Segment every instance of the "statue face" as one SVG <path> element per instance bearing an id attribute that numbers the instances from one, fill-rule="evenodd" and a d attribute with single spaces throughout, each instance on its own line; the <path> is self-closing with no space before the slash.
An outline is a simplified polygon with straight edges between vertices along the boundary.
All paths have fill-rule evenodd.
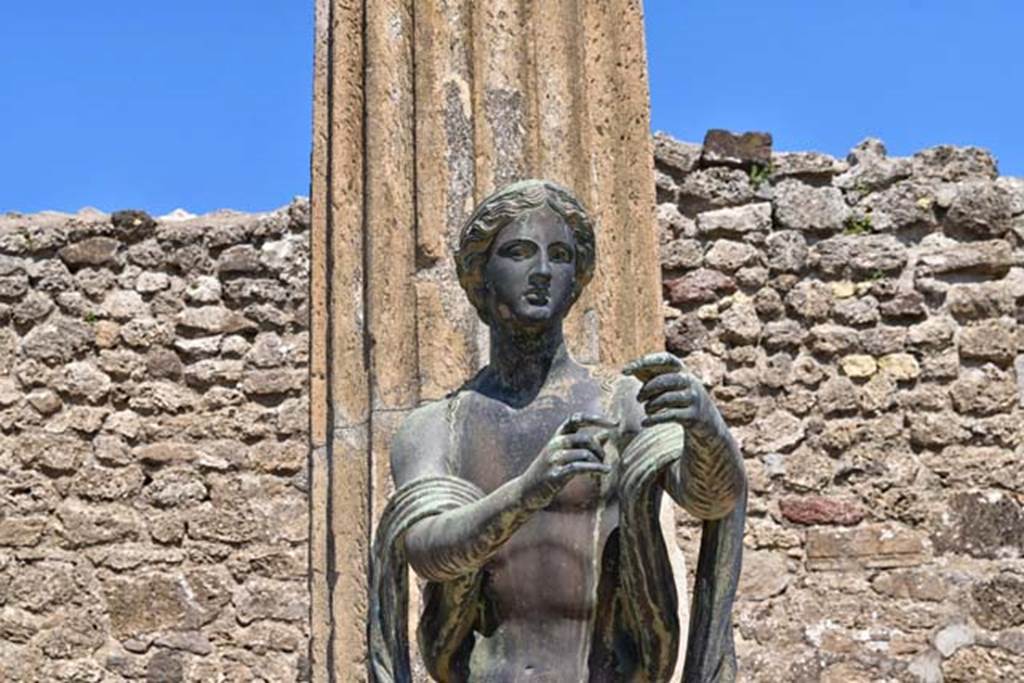
<path id="1" fill-rule="evenodd" d="M 487 287 L 487 304 L 492 321 L 506 321 L 529 325 L 543 324 L 560 321 L 570 308 L 576 272 L 575 240 L 571 230 L 560 216 L 545 206 L 528 213 L 501 229 L 491 246 L 490 256 L 484 271 L 484 281 Z"/>

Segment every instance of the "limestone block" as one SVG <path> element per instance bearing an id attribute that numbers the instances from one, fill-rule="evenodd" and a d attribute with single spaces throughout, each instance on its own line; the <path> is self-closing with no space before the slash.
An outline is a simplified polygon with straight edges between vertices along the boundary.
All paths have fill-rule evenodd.
<path id="1" fill-rule="evenodd" d="M 1012 315 L 1014 311 L 1014 299 L 1012 290 L 1002 281 L 968 284 L 955 284 L 950 287 L 947 293 L 946 302 L 950 312 L 954 317 L 961 321 L 988 318 L 994 318 L 1006 315 Z"/>
<path id="2" fill-rule="evenodd" d="M 802 280 L 785 297 L 787 308 L 796 315 L 808 321 L 822 320 L 829 316 L 833 303 L 833 299 L 831 289 L 826 283 L 816 280 Z"/>
<path id="3" fill-rule="evenodd" d="M 878 365 L 876 359 L 870 355 L 862 354 L 851 354 L 841 358 L 840 365 L 843 371 L 848 377 L 859 378 L 871 377 L 878 369 Z"/>
<path id="4" fill-rule="evenodd" d="M 814 233 L 830 233 L 840 231 L 851 212 L 838 189 L 831 187 L 814 187 L 793 179 L 785 179 L 775 186 L 774 212 L 776 221 L 782 228 Z"/>
<path id="5" fill-rule="evenodd" d="M 61 259 L 70 266 L 99 266 L 104 265 L 113 260 L 121 244 L 119 240 L 108 237 L 92 237 L 66 246 L 61 248 L 58 253 Z"/>
<path id="6" fill-rule="evenodd" d="M 749 298 L 737 294 L 729 306 L 721 315 L 720 326 L 724 340 L 739 344 L 750 344 L 756 342 L 762 330 L 762 326 L 752 302 Z"/>
<path id="7" fill-rule="evenodd" d="M 907 381 L 915 379 L 920 375 L 920 367 L 915 357 L 908 353 L 891 353 L 883 356 L 878 359 L 878 366 L 880 371 L 898 381 Z"/>
<path id="8" fill-rule="evenodd" d="M 911 159 L 887 156 L 887 150 L 880 140 L 868 138 L 853 148 L 848 156 L 849 169 L 834 178 L 834 186 L 861 197 L 868 192 L 886 187 L 896 181 L 910 176 L 914 170 Z"/>
<path id="9" fill-rule="evenodd" d="M 968 437 L 969 433 L 964 427 L 961 418 L 953 413 L 944 412 L 940 413 L 921 413 L 909 416 L 910 438 L 912 444 L 926 448 L 941 448 L 954 443 L 960 443 Z"/>
<path id="10" fill-rule="evenodd" d="M 773 177 L 778 178 L 793 176 L 803 179 L 830 178 L 847 170 L 849 166 L 846 162 L 825 154 L 814 152 L 777 152 L 772 154 L 771 163 Z"/>
<path id="11" fill-rule="evenodd" d="M 763 329 L 762 339 L 766 349 L 770 351 L 791 348 L 798 348 L 808 336 L 808 332 L 799 322 L 789 320 L 767 322 Z"/>
<path id="12" fill-rule="evenodd" d="M 653 149 L 655 160 L 667 167 L 670 171 L 678 173 L 688 173 L 694 170 L 701 156 L 702 147 L 698 144 L 681 142 L 662 132 L 656 132 L 654 136 Z"/>
<path id="13" fill-rule="evenodd" d="M 680 209 L 687 215 L 693 216 L 706 211 L 746 204 L 753 199 L 754 193 L 747 173 L 741 170 L 722 167 L 714 167 L 696 171 L 687 175 L 679 186 L 678 192 Z"/>
<path id="14" fill-rule="evenodd" d="M 932 317 L 921 323 L 911 326 L 907 333 L 907 344 L 912 347 L 926 349 L 944 349 L 950 346 L 957 328 L 956 323 L 947 316 Z"/>
<path id="15" fill-rule="evenodd" d="M 817 392 L 817 402 L 823 414 L 827 416 L 839 413 L 846 413 L 857 409 L 857 399 L 854 384 L 845 376 L 836 376 L 822 383 Z"/>
<path id="16" fill-rule="evenodd" d="M 799 444 L 805 435 L 805 427 L 803 421 L 786 411 L 777 410 L 759 420 L 756 425 L 756 430 L 744 444 L 745 451 L 755 454 L 767 453 L 788 450 Z"/>
<path id="17" fill-rule="evenodd" d="M 785 321 L 775 321 L 784 314 L 785 309 L 782 298 L 777 290 L 772 287 L 760 287 L 754 296 L 754 303 L 755 307 L 760 317 L 777 322 L 783 322 Z"/>
<path id="18" fill-rule="evenodd" d="M 858 335 L 860 346 L 865 352 L 876 357 L 903 351 L 906 345 L 907 331 L 905 327 L 889 326 L 878 326 L 861 330 Z"/>
<path id="19" fill-rule="evenodd" d="M 1006 241 L 998 239 L 974 242 L 951 242 L 918 248 L 917 271 L 919 275 L 930 275 L 956 273 L 974 273 L 1000 277 L 1017 263 L 1011 245 Z"/>
<path id="20" fill-rule="evenodd" d="M 814 527 L 807 531 L 806 556 L 807 568 L 812 571 L 826 571 L 867 569 L 882 569 L 917 566 L 927 561 L 930 553 L 926 538 L 919 532 L 913 529 L 893 524 L 874 524 L 846 530 Z"/>
<path id="21" fill-rule="evenodd" d="M 1009 320 L 993 320 L 979 323 L 961 329 L 957 337 L 957 344 L 961 357 L 992 361 L 1001 366 L 1009 365 L 1017 354 L 1018 345 L 1017 326 Z"/>
<path id="22" fill-rule="evenodd" d="M 255 330 L 256 326 L 253 322 L 237 311 L 219 306 L 203 306 L 195 308 L 187 308 L 178 315 L 176 319 L 177 324 L 180 328 L 209 334 L 227 334 Z"/>
<path id="23" fill-rule="evenodd" d="M 36 325 L 21 340 L 20 351 L 27 357 L 50 363 L 64 363 L 85 350 L 94 342 L 94 334 L 87 323 L 73 320 L 60 316 L 44 325 Z"/>
<path id="24" fill-rule="evenodd" d="M 879 320 L 879 304 L 877 299 L 870 295 L 862 297 L 851 297 L 843 299 L 835 303 L 832 313 L 836 320 L 841 324 L 861 327 L 874 324 Z"/>
<path id="25" fill-rule="evenodd" d="M 828 323 L 816 325 L 810 329 L 810 346 L 815 352 L 826 356 L 843 355 L 859 350 L 860 342 L 857 330 L 847 327 Z"/>
<path id="26" fill-rule="evenodd" d="M 772 232 L 768 237 L 766 241 L 768 265 L 772 272 L 786 272 L 799 273 L 803 269 L 808 257 L 808 249 L 806 241 L 802 233 L 794 230 L 781 230 Z"/>
<path id="27" fill-rule="evenodd" d="M 680 213 L 679 209 L 674 203 L 661 203 L 657 206 L 655 215 L 662 243 L 678 237 L 692 238 L 696 236 L 697 232 L 696 224 L 694 220 Z"/>
<path id="28" fill-rule="evenodd" d="M 927 314 L 923 295 L 915 290 L 905 290 L 897 292 L 893 298 L 880 304 L 880 313 L 884 318 L 889 319 L 919 318 Z"/>
<path id="29" fill-rule="evenodd" d="M 24 547 L 37 545 L 42 538 L 47 526 L 47 519 L 43 517 L 18 517 L 8 516 L 0 521 L 0 547 Z"/>
<path id="30" fill-rule="evenodd" d="M 713 235 L 721 233 L 733 235 L 741 235 L 753 232 L 765 232 L 771 230 L 772 225 L 771 214 L 771 204 L 767 202 L 761 202 L 732 208 L 724 208 L 706 211 L 698 214 L 696 218 L 696 226 L 699 233 L 706 235 Z"/>
<path id="31" fill-rule="evenodd" d="M 949 386 L 949 393 L 955 410 L 960 413 L 982 415 L 990 415 L 1010 411 L 1017 399 L 1017 389 L 1011 373 L 1003 371 L 989 363 L 979 368 L 967 368 L 962 370 L 958 379 Z"/>
<path id="32" fill-rule="evenodd" d="M 699 268 L 703 263 L 704 258 L 702 245 L 697 240 L 689 239 L 673 239 L 662 244 L 660 248 L 660 259 L 662 267 L 669 270 L 678 270 Z"/>
<path id="33" fill-rule="evenodd" d="M 972 179 L 995 179 L 998 174 L 995 160 L 988 151 L 977 147 L 960 147 L 948 145 L 940 145 L 915 153 L 912 159 L 915 178 L 926 178 L 930 180 L 957 181 Z"/>
<path id="34" fill-rule="evenodd" d="M 785 554 L 771 551 L 755 551 L 744 554 L 744 562 L 737 595 L 737 599 L 744 602 L 760 602 L 776 596 L 783 593 L 792 581 L 792 576 L 789 571 L 788 564 Z"/>
<path id="35" fill-rule="evenodd" d="M 959 230 L 976 237 L 1000 237 L 1010 229 L 1014 198 L 1008 188 L 991 181 L 981 181 L 965 181 L 957 185 L 957 191 L 945 217 L 945 221 L 952 229 Z"/>
<path id="36" fill-rule="evenodd" d="M 900 181 L 878 192 L 867 195 L 857 206 L 863 209 L 872 229 L 878 231 L 895 231 L 911 229 L 926 230 L 935 229 L 938 225 L 938 220 L 934 209 L 936 205 L 935 188 L 933 184 L 912 180 Z"/>
<path id="37" fill-rule="evenodd" d="M 878 573 L 871 581 L 872 588 L 880 594 L 891 598 L 902 599 L 908 599 L 932 602 L 941 602 L 948 597 L 950 589 L 949 582 L 944 575 L 937 573 L 926 568 L 915 568 L 913 569 L 901 569 Z"/>
<path id="38" fill-rule="evenodd" d="M 759 261 L 760 253 L 756 248 L 746 243 L 723 239 L 715 240 L 713 245 L 704 256 L 705 262 L 712 268 L 728 273 L 732 273 L 747 265 L 755 264 Z"/>

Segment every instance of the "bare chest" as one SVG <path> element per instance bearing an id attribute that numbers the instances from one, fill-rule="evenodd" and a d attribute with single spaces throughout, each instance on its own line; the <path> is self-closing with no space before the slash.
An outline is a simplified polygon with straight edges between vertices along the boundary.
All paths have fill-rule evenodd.
<path id="1" fill-rule="evenodd" d="M 565 420 L 573 413 L 601 413 L 602 407 L 599 392 L 577 392 L 569 396 L 540 396 L 527 406 L 517 409 L 483 396 L 471 396 L 463 407 L 463 419 L 457 435 L 455 452 L 458 476 L 471 481 L 488 493 L 522 474 L 545 447 Z M 593 507 L 597 502 L 601 487 L 594 476 L 581 476 L 572 480 L 555 500 L 549 509 Z"/>

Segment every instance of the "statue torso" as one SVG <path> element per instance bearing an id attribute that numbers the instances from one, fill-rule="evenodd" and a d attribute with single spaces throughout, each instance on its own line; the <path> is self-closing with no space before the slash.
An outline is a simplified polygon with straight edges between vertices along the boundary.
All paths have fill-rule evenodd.
<path id="1" fill-rule="evenodd" d="M 601 553 L 605 540 L 617 524 L 616 502 L 609 493 L 610 487 L 591 474 L 574 478 L 546 509 L 539 511 L 512 536 L 485 567 L 483 593 L 487 613 L 470 662 L 474 681 L 511 681 L 582 680 L 586 671 Z M 452 473 L 476 484 L 487 494 L 523 472 L 567 417 L 574 413 L 609 415 L 609 389 L 582 367 L 578 372 L 548 385 L 526 406 L 515 407 L 495 397 L 467 388 L 454 397 Z M 578 675 L 566 678 L 566 664 L 573 661 Z"/>

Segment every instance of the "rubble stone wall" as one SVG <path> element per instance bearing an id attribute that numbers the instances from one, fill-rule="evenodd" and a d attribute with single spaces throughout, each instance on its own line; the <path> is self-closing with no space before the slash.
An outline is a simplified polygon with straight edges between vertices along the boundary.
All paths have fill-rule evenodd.
<path id="1" fill-rule="evenodd" d="M 879 140 L 863 141 L 845 161 L 814 153 L 773 153 L 769 136 L 710 133 L 702 146 L 655 137 L 667 344 L 706 383 L 742 444 L 750 481 L 750 513 L 736 619 L 742 679 L 768 681 L 1019 681 L 1024 669 L 1024 280 L 1024 179 L 999 177 L 993 157 L 978 148 L 935 147 L 908 158 L 889 157 Z M 680 538 L 694 564 L 697 527 L 681 521 Z"/>
<path id="2" fill-rule="evenodd" d="M 0 216 L 0 681 L 289 681 L 308 678 L 307 483 L 307 356 L 308 206 L 299 202 L 265 215 L 219 213 L 199 218 L 155 221 L 141 212 L 17 215 Z"/>
<path id="3" fill-rule="evenodd" d="M 1024 216 L 1024 180 L 998 177 L 994 160 L 982 149 L 938 147 L 907 158 L 888 157 L 879 141 L 864 141 L 845 161 L 813 153 L 773 153 L 767 137 L 711 134 L 702 146 L 655 137 L 667 344 L 707 384 L 744 448 L 751 488 L 745 565 L 736 612 L 741 678 L 754 681 L 1012 681 L 1024 667 Z M 275 213 L 152 219 L 140 212 L 0 216 L 0 681 L 306 680 L 309 630 L 307 436 L 308 206 L 300 201 Z M 694 570 L 698 527 L 681 514 L 678 537 Z"/>

